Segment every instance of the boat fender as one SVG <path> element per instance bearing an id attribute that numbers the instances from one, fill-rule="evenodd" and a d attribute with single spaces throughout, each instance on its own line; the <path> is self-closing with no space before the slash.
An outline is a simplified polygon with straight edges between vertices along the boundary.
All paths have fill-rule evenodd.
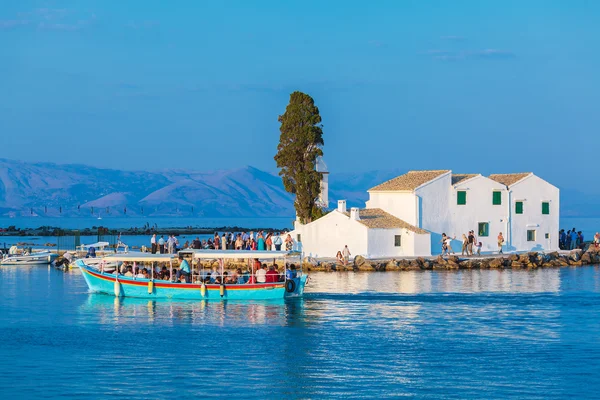
<path id="1" fill-rule="evenodd" d="M 206 293 L 206 286 L 204 282 L 202 282 L 200 289 L 201 296 L 204 297 L 205 297 Z"/>
<path id="2" fill-rule="evenodd" d="M 150 280 L 148 283 L 148 294 L 152 294 L 153 292 L 154 287 L 154 283 L 153 280 Z"/>
<path id="3" fill-rule="evenodd" d="M 117 278 L 114 284 L 114 293 L 116 297 L 120 297 L 121 293 L 121 285 Z"/>
<path id="4" fill-rule="evenodd" d="M 220 296 L 223 297 L 225 292 L 225 286 L 222 282 L 220 286 Z"/>
<path id="5" fill-rule="evenodd" d="M 296 287 L 296 283 L 292 280 L 287 280 L 285 284 L 286 291 L 289 293 L 293 293 L 295 291 Z"/>

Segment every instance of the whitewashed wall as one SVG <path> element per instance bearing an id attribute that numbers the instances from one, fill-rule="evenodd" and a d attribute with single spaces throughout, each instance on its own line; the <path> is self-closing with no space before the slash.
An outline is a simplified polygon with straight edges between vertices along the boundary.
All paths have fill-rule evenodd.
<path id="1" fill-rule="evenodd" d="M 468 234 L 468 230 L 474 230 L 477 241 L 482 242 L 482 252 L 497 251 L 497 235 L 502 232 L 506 240 L 507 234 L 508 210 L 509 197 L 506 186 L 486 177 L 480 175 L 450 187 L 449 209 L 450 213 L 450 223 L 446 233 L 456 237 L 456 242 L 452 243 L 453 249 L 459 253 L 462 246 L 462 234 Z M 478 237 L 478 225 L 481 221 L 489 223 L 489 237 Z M 467 194 L 466 205 L 457 205 L 457 192 L 465 190 Z M 493 191 L 501 191 L 501 205 L 493 205 Z"/>
<path id="2" fill-rule="evenodd" d="M 451 173 L 449 172 L 435 179 L 416 189 L 415 193 L 418 199 L 416 212 L 418 217 L 416 226 L 423 228 L 431 232 L 430 239 L 430 247 L 433 254 L 439 254 L 441 250 L 439 243 L 443 232 L 447 233 L 451 225 L 448 206 L 449 202 L 451 182 Z"/>
<path id="3" fill-rule="evenodd" d="M 369 192 L 369 199 L 366 203 L 366 209 L 379 208 L 414 226 L 418 226 L 417 213 L 417 200 L 415 195 L 413 192 L 391 191 L 383 191 L 381 192 Z"/>
<path id="4" fill-rule="evenodd" d="M 298 245 L 297 249 L 303 252 L 305 256 L 320 258 L 335 258 L 337 251 L 341 251 L 347 244 L 352 255 L 367 255 L 368 239 L 367 228 L 359 222 L 349 219 L 346 215 L 334 210 L 323 217 L 309 224 L 303 225 L 296 223 L 296 227 L 291 234 L 295 240 L 300 233 L 302 242 Z"/>
<path id="5" fill-rule="evenodd" d="M 526 251 L 558 250 L 558 241 L 560 194 L 559 189 L 535 175 L 532 175 L 510 187 L 510 208 L 511 228 L 508 239 L 508 243 L 511 250 Z M 542 204 L 545 200 L 550 203 L 550 215 L 542 215 Z M 515 214 L 515 201 L 523 201 L 523 214 Z M 536 241 L 527 241 L 527 233 L 528 229 L 536 230 Z M 545 239 L 545 234 L 549 234 L 549 239 Z"/>
<path id="6" fill-rule="evenodd" d="M 424 234 L 418 235 L 411 231 L 399 228 L 397 229 L 368 229 L 368 236 L 369 243 L 368 248 L 368 256 L 373 258 L 380 257 L 395 257 L 410 256 L 429 255 L 429 234 Z M 401 235 L 401 247 L 395 247 L 395 235 Z"/>

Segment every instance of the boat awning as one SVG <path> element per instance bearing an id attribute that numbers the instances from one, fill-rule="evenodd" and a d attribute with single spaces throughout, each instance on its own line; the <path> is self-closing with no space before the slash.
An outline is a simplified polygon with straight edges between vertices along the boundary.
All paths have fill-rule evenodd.
<path id="1" fill-rule="evenodd" d="M 189 255 L 196 259 L 280 259 L 301 254 L 287 251 L 254 251 L 232 250 L 184 250 L 179 252 L 182 255 Z"/>
<path id="2" fill-rule="evenodd" d="M 80 247 L 84 249 L 88 249 L 91 247 L 93 247 L 97 249 L 109 246 L 111 244 L 108 242 L 99 242 L 95 243 L 86 245 L 82 244 Z"/>
<path id="3" fill-rule="evenodd" d="M 102 258 L 108 262 L 124 261 L 125 262 L 168 262 L 174 259 L 174 255 L 170 254 L 156 254 L 136 252 L 132 252 L 128 253 L 120 253 L 108 255 Z"/>

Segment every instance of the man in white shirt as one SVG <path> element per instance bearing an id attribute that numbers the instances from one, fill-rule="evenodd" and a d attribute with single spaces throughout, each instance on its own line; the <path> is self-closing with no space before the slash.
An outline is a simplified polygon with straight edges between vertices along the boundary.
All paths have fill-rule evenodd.
<path id="1" fill-rule="evenodd" d="M 266 283 L 266 269 L 264 263 L 256 272 L 256 282 L 259 283 Z"/>
<path id="2" fill-rule="evenodd" d="M 151 252 L 152 254 L 156 254 L 157 250 L 156 235 L 157 234 L 153 234 L 153 236 L 151 238 Z"/>
<path id="3" fill-rule="evenodd" d="M 351 254 L 347 245 L 346 244 L 342 252 L 344 266 L 347 266 L 349 261 L 349 258 Z"/>

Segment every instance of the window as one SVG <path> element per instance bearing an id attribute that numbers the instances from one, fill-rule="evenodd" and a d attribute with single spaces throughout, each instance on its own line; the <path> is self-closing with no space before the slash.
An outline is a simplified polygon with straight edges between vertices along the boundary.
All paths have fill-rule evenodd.
<path id="1" fill-rule="evenodd" d="M 549 233 L 546 233 L 545 235 L 545 239 L 549 239 L 550 237 Z"/>
<path id="2" fill-rule="evenodd" d="M 466 191 L 458 191 L 457 194 L 457 205 L 466 205 L 466 195 L 467 195 Z"/>
<path id="3" fill-rule="evenodd" d="M 546 215 L 550 214 L 549 203 L 550 202 L 542 202 L 542 214 Z"/>
<path id="4" fill-rule="evenodd" d="M 523 214 L 523 202 L 521 201 L 517 201 L 515 204 L 515 214 Z"/>
<path id="5" fill-rule="evenodd" d="M 527 230 L 527 241 L 535 241 L 536 239 L 536 231 L 534 230 Z"/>
<path id="6" fill-rule="evenodd" d="M 301 243 L 301 234 L 297 234 L 297 242 L 300 243 Z"/>
<path id="7" fill-rule="evenodd" d="M 486 237 L 489 236 L 489 223 L 484 222 L 480 222 L 478 225 L 478 236 L 482 237 Z"/>
<path id="8" fill-rule="evenodd" d="M 493 194 L 493 205 L 501 205 L 502 201 L 501 203 L 502 193 L 499 191 L 494 191 Z"/>
<path id="9" fill-rule="evenodd" d="M 401 235 L 395 235 L 394 238 L 394 246 L 397 247 L 401 247 Z"/>

